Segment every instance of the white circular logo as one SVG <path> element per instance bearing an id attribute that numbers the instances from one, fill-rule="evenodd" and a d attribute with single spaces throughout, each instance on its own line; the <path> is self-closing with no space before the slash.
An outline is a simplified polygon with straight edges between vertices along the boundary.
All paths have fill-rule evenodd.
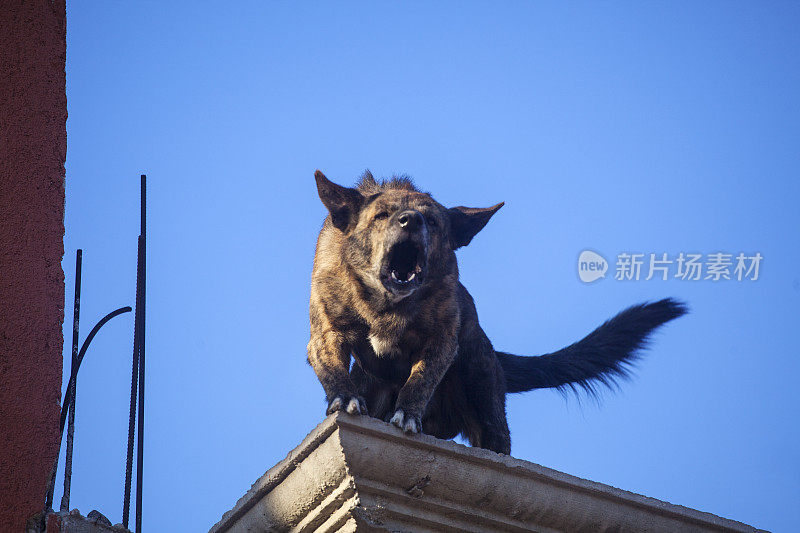
<path id="1" fill-rule="evenodd" d="M 582 282 L 589 283 L 605 277 L 605 274 L 608 269 L 608 263 L 602 256 L 595 252 L 589 250 L 585 250 L 579 254 L 578 263 L 578 275 Z"/>

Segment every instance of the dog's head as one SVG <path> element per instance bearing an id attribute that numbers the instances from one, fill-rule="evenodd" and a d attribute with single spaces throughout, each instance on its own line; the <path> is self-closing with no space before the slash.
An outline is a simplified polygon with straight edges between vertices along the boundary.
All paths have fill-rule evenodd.
<path id="1" fill-rule="evenodd" d="M 319 170 L 315 175 L 320 198 L 329 211 L 332 226 L 343 234 L 343 258 L 365 282 L 374 288 L 387 291 L 396 301 L 405 298 L 427 283 L 433 283 L 455 269 L 454 250 L 467 245 L 504 203 L 487 208 L 456 207 L 448 209 L 437 202 L 428 194 L 417 190 L 409 179 L 403 177 L 377 182 L 367 170 L 355 188 L 343 187 L 328 180 Z"/>

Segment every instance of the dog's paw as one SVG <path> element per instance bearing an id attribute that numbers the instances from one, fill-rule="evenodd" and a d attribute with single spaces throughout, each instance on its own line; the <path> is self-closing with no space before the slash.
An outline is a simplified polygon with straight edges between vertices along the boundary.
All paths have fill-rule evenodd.
<path id="1" fill-rule="evenodd" d="M 419 433 L 422 429 L 420 417 L 412 415 L 405 414 L 403 410 L 397 409 L 394 414 L 388 422 L 401 429 L 406 433 L 413 434 Z"/>
<path id="2" fill-rule="evenodd" d="M 358 396 L 353 396 L 337 395 L 329 404 L 325 414 L 329 415 L 337 411 L 344 411 L 350 414 L 368 414 L 367 408 L 364 399 Z"/>

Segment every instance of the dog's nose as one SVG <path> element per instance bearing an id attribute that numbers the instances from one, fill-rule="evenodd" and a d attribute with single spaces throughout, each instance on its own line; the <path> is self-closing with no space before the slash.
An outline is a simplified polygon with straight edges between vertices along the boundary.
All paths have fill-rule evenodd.
<path id="1" fill-rule="evenodd" d="M 397 220 L 400 227 L 409 232 L 416 232 L 421 228 L 424 222 L 422 215 L 417 211 L 408 210 L 410 211 L 405 211 L 399 214 Z"/>

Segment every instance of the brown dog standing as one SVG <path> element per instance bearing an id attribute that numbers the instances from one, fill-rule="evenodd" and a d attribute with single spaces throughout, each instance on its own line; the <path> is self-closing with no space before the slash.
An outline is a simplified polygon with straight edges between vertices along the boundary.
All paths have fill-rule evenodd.
<path id="1" fill-rule="evenodd" d="M 445 208 L 426 193 L 418 191 L 408 178 L 398 177 L 378 182 L 366 171 L 355 189 L 339 186 L 317 171 L 315 175 L 320 198 L 329 211 L 318 239 L 312 277 L 310 309 L 311 335 L 307 355 L 326 393 L 328 414 L 339 409 L 385 419 L 409 433 L 424 432 L 446 440 L 462 433 L 472 445 L 510 454 L 510 438 L 505 409 L 505 394 L 538 388 L 579 386 L 593 393 L 597 382 L 607 384 L 627 375 L 627 368 L 654 328 L 685 313 L 684 304 L 668 299 L 629 308 L 599 327 L 583 340 L 553 354 L 535 357 L 518 356 L 495 351 L 479 324 L 473 300 L 459 280 L 455 250 L 468 244 L 503 204 L 487 208 Z"/>

